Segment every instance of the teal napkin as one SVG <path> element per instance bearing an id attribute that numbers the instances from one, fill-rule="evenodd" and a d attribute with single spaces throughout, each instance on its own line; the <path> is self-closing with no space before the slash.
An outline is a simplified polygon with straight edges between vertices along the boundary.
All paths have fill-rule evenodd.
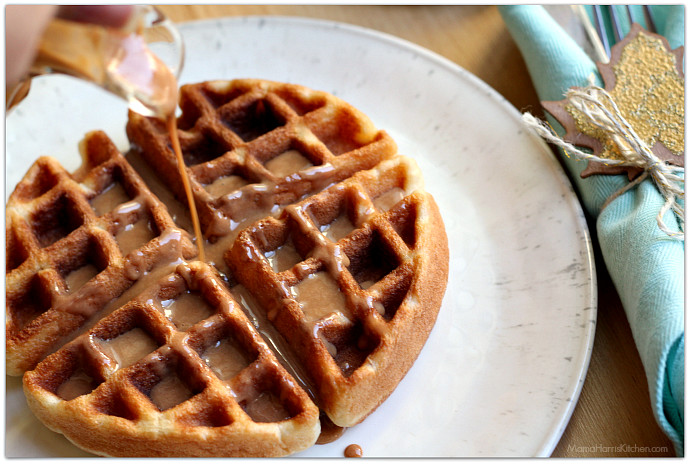
<path id="1" fill-rule="evenodd" d="M 610 196 L 628 183 L 627 175 L 609 176 L 596 175 L 583 179 L 579 176 L 587 162 L 571 157 L 561 156 L 586 210 L 596 221 L 597 236 L 605 263 L 623 304 L 647 377 L 652 408 L 657 422 L 673 443 L 678 456 L 684 455 L 684 242 L 672 239 L 659 229 L 655 218 L 665 201 L 649 178 L 603 207 Z M 562 100 L 567 89 L 574 86 L 585 87 L 591 74 L 597 75 L 598 85 L 603 85 L 593 62 L 540 5 L 506 5 L 498 8 L 525 61 L 541 101 Z M 653 15 L 658 33 L 665 36 L 673 48 L 684 44 L 684 6 L 654 6 Z M 669 211 L 663 219 L 672 230 L 679 231 L 677 217 Z M 549 121 L 562 136 L 565 131 L 552 117 Z"/>

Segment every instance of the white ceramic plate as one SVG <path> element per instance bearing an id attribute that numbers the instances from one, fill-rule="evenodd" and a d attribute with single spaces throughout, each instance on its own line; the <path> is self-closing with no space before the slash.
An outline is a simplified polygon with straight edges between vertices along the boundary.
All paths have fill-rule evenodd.
<path id="1" fill-rule="evenodd" d="M 336 94 L 368 114 L 378 127 L 386 129 L 399 144 L 400 152 L 414 157 L 424 173 L 428 190 L 436 197 L 444 218 L 450 242 L 450 279 L 438 322 L 416 363 L 389 399 L 361 424 L 348 430 L 336 443 L 312 447 L 300 456 L 341 457 L 347 444 L 358 443 L 367 457 L 549 456 L 566 425 L 579 394 L 589 360 L 596 317 L 596 290 L 591 244 L 582 211 L 568 181 L 546 145 L 524 131 L 517 111 L 492 89 L 456 65 L 416 45 L 377 32 L 338 23 L 278 17 L 244 17 L 182 24 L 188 56 L 180 82 L 251 77 L 297 83 Z M 78 167 L 77 143 L 88 130 L 104 129 L 124 151 L 127 147 L 125 132 L 126 104 L 96 88 L 69 78 L 53 76 L 36 80 L 29 96 L 7 119 L 7 193 L 11 190 L 37 156 L 51 153 L 69 169 Z M 18 379 L 7 378 L 7 456 L 76 456 L 85 455 L 61 436 L 47 430 L 29 413 Z"/>

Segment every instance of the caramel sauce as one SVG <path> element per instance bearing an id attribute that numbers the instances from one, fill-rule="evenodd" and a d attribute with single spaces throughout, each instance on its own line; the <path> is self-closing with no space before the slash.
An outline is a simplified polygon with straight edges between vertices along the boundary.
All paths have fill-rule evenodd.
<path id="1" fill-rule="evenodd" d="M 344 456 L 347 458 L 360 458 L 364 455 L 362 449 L 359 445 L 355 444 L 351 444 L 346 447 L 346 448 L 344 452 Z"/>
<path id="2" fill-rule="evenodd" d="M 288 242 L 274 250 L 266 252 L 264 255 L 275 272 L 281 272 L 291 268 L 302 260 L 302 258 L 299 254 L 290 240 Z"/>
<path id="3" fill-rule="evenodd" d="M 134 223 L 126 225 L 115 237 L 123 255 L 126 255 L 142 246 L 146 243 L 154 238 L 155 236 L 148 218 L 145 217 Z"/>
<path id="4" fill-rule="evenodd" d="M 177 161 L 179 173 L 182 180 L 189 207 L 196 239 L 199 254 L 198 259 L 203 262 L 206 261 L 204 252 L 203 237 L 201 232 L 199 220 L 194 199 L 193 198 L 190 183 L 183 158 L 178 135 L 176 120 L 173 112 L 167 118 L 166 122 L 172 145 Z M 171 73 L 169 78 L 174 79 Z"/>
<path id="5" fill-rule="evenodd" d="M 101 216 L 111 211 L 121 204 L 128 202 L 130 198 L 120 183 L 114 182 L 108 186 L 105 190 L 91 200 L 91 205 L 97 215 Z"/>
<path id="6" fill-rule="evenodd" d="M 243 369 L 249 365 L 249 360 L 246 354 L 230 340 L 226 338 L 217 342 L 213 345 L 209 347 L 203 352 L 202 359 L 211 369 L 220 380 L 226 381 L 231 379 L 239 373 Z"/>
<path id="7" fill-rule="evenodd" d="M 158 347 L 155 341 L 143 330 L 139 328 L 135 328 L 109 340 L 96 340 L 96 344 L 102 352 L 116 363 L 116 369 L 128 367 L 153 351 Z"/>
<path id="8" fill-rule="evenodd" d="M 206 191 L 213 196 L 219 197 L 235 191 L 248 184 L 246 180 L 240 176 L 236 175 L 229 175 L 227 176 L 223 176 L 217 179 L 213 182 L 204 186 Z"/>
<path id="9" fill-rule="evenodd" d="M 333 313 L 349 314 L 346 307 L 346 300 L 337 283 L 328 273 L 322 271 L 315 274 L 310 275 L 295 286 L 290 289 L 298 303 L 304 314 L 305 318 L 309 323 L 323 318 Z"/>
<path id="10" fill-rule="evenodd" d="M 160 305 L 163 313 L 180 331 L 186 331 L 198 322 L 209 317 L 213 312 L 205 300 L 198 295 L 190 292 L 186 292 L 177 296 L 173 299 L 160 301 Z"/>
<path id="11" fill-rule="evenodd" d="M 180 248 L 181 233 L 173 229 L 163 233 L 160 238 L 161 246 L 159 250 L 160 256 L 156 266 L 148 271 L 145 267 L 147 263 L 144 256 L 139 257 L 137 252 L 128 255 L 124 264 L 127 277 L 135 282 L 103 307 L 103 293 L 107 291 L 106 287 L 98 285 L 91 285 L 80 291 L 76 298 L 65 299 L 58 302 L 56 310 L 63 311 L 90 319 L 82 328 L 80 333 L 84 333 L 92 327 L 96 322 L 125 304 L 148 287 L 155 280 L 173 271 L 181 261 L 181 252 Z"/>
<path id="12" fill-rule="evenodd" d="M 350 220 L 347 214 L 343 214 L 330 223 L 320 227 L 320 231 L 328 238 L 333 241 L 337 241 L 346 236 L 353 231 L 355 227 Z"/>
<path id="13" fill-rule="evenodd" d="M 262 392 L 261 394 L 249 401 L 244 406 L 245 412 L 256 422 L 277 422 L 289 419 L 291 417 L 288 411 L 283 406 L 277 398 L 269 392 Z"/>
<path id="14" fill-rule="evenodd" d="M 338 439 L 343 435 L 346 428 L 335 425 L 326 414 L 322 412 L 320 416 L 321 431 L 319 436 L 316 442 L 318 444 L 327 444 L 333 442 Z"/>
<path id="15" fill-rule="evenodd" d="M 147 46 L 144 34 L 145 25 L 143 17 L 134 14 L 129 24 L 119 29 L 105 27 L 92 24 L 55 18 L 46 25 L 37 47 L 36 56 L 30 68 L 30 75 L 39 75 L 51 72 L 58 72 L 74 76 L 96 84 L 128 101 L 137 112 L 149 115 L 153 113 L 169 114 L 174 112 L 176 102 L 177 86 L 176 80 L 165 64 L 152 54 Z"/>
<path id="16" fill-rule="evenodd" d="M 35 74 L 43 74 L 47 69 L 72 75 L 103 85 L 107 76 L 101 58 L 103 51 L 116 44 L 110 42 L 104 29 L 94 25 L 58 19 L 54 19 L 46 27 L 37 48 L 36 57 L 32 65 L 31 72 Z M 79 50 L 78 54 L 74 53 L 74 49 Z M 79 48 L 73 44 L 80 44 Z"/>
<path id="17" fill-rule="evenodd" d="M 261 335 L 278 359 L 281 364 L 291 375 L 297 382 L 302 389 L 314 400 L 316 400 L 313 387 L 310 383 L 310 379 L 298 359 L 297 355 L 283 337 L 272 324 L 268 323 L 266 315 L 249 291 L 243 285 L 236 285 L 230 290 L 233 296 L 251 322 Z"/>
<path id="18" fill-rule="evenodd" d="M 93 379 L 89 376 L 83 370 L 79 369 L 69 378 L 58 387 L 56 393 L 59 397 L 67 401 L 71 400 L 85 394 L 90 393 L 93 389 Z"/>
<path id="19" fill-rule="evenodd" d="M 177 199 L 166 184 L 157 177 L 154 170 L 141 156 L 140 152 L 136 149 L 130 149 L 126 155 L 127 160 L 134 169 L 145 181 L 149 189 L 166 207 L 174 222 L 181 228 L 188 231 L 193 231 L 191 218 L 189 214 L 189 207 Z"/>
<path id="20" fill-rule="evenodd" d="M 271 172 L 278 177 L 286 177 L 294 173 L 312 166 L 314 165 L 298 151 L 293 149 L 285 152 L 266 162 L 265 167 Z"/>
<path id="21" fill-rule="evenodd" d="M 169 409 L 191 398 L 192 394 L 189 388 L 175 375 L 165 377 L 151 389 L 149 396 L 152 402 L 162 411 Z"/>
<path id="22" fill-rule="evenodd" d="M 90 264 L 87 264 L 69 273 L 65 279 L 68 291 L 71 293 L 75 292 L 83 286 L 87 282 L 98 274 L 98 268 Z"/>

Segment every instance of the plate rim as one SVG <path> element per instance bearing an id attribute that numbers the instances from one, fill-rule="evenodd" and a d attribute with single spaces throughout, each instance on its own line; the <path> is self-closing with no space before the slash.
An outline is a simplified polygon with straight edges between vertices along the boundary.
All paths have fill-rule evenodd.
<path id="1" fill-rule="evenodd" d="M 219 23 L 261 21 L 286 24 L 292 27 L 309 27 L 332 28 L 358 35 L 395 47 L 412 51 L 438 66 L 443 67 L 483 92 L 486 97 L 491 99 L 519 125 L 521 113 L 503 96 L 481 79 L 456 63 L 429 49 L 403 38 L 367 27 L 339 21 L 298 16 L 244 15 L 197 19 L 176 23 L 184 35 L 184 29 L 211 23 Z M 586 271 L 589 278 L 588 297 L 583 294 L 582 301 L 588 300 L 592 318 L 596 319 L 598 301 L 596 271 L 592 241 L 589 229 L 582 206 L 566 173 L 547 144 L 540 138 L 533 134 L 533 139 L 540 147 L 540 157 L 548 160 L 549 170 L 569 192 L 567 204 L 571 210 L 574 222 L 580 228 L 573 234 L 581 233 L 577 248 L 586 256 Z M 572 398 L 562 409 L 562 413 L 554 416 L 554 426 L 548 434 L 541 439 L 541 444 L 538 448 L 536 456 L 549 456 L 553 452 L 568 424 L 579 399 L 591 359 L 596 329 L 596 324 L 588 324 L 583 332 L 582 348 L 577 354 L 582 356 L 582 361 L 574 371 L 576 380 L 574 385 L 567 385 Z"/>
<path id="2" fill-rule="evenodd" d="M 453 61 L 427 48 L 393 34 L 371 28 L 341 21 L 301 16 L 264 15 L 256 14 L 197 19 L 178 23 L 182 27 L 191 27 L 202 26 L 211 22 L 216 23 L 257 21 L 325 28 L 329 27 L 356 34 L 400 48 L 411 50 L 440 66 L 456 74 L 473 85 L 496 103 L 519 124 L 521 119 L 519 110 L 497 91 L 477 76 Z M 586 273 L 590 276 L 588 305 L 591 309 L 592 319 L 596 320 L 598 307 L 597 279 L 594 252 L 591 235 L 584 211 L 570 180 L 546 142 L 535 134 L 531 134 L 534 141 L 541 146 L 541 157 L 548 160 L 550 170 L 569 191 L 568 205 L 573 209 L 574 217 L 582 237 L 580 241 L 586 256 Z M 535 456 L 540 457 L 550 456 L 560 440 L 568 424 L 577 405 L 588 370 L 592 354 L 596 329 L 596 323 L 586 325 L 583 341 L 584 349 L 579 354 L 583 355 L 582 361 L 576 370 L 578 379 L 570 388 L 572 401 L 568 402 L 551 433 L 544 437 Z"/>
<path id="3" fill-rule="evenodd" d="M 256 14 L 199 19 L 180 23 L 180 25 L 202 25 L 209 22 L 262 21 L 324 28 L 329 27 L 360 35 L 401 48 L 413 51 L 440 66 L 456 74 L 473 85 L 500 106 L 519 126 L 521 119 L 521 112 L 496 90 L 474 74 L 453 61 L 427 48 L 392 34 L 367 27 L 340 21 L 300 16 L 260 15 Z M 586 256 L 586 265 L 587 273 L 590 277 L 588 305 L 591 309 L 592 319 L 596 320 L 598 308 L 597 279 L 594 252 L 591 235 L 582 205 L 567 174 L 545 141 L 535 134 L 531 134 L 532 138 L 541 148 L 541 158 L 548 160 L 550 171 L 569 191 L 568 205 L 573 209 L 574 217 L 582 237 L 580 241 Z M 568 391 L 572 393 L 571 398 L 552 431 L 543 440 L 536 453 L 538 457 L 550 456 L 560 440 L 568 424 L 577 405 L 588 370 L 592 354 L 596 329 L 596 323 L 586 325 L 583 341 L 584 350 L 578 354 L 584 355 L 582 361 L 576 370 L 578 379 Z"/>

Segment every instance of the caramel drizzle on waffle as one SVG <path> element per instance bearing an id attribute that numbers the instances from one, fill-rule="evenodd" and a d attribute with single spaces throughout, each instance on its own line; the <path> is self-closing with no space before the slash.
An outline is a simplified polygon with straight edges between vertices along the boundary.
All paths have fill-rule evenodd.
<path id="1" fill-rule="evenodd" d="M 383 162 L 374 169 L 358 173 L 351 178 L 297 204 L 285 207 L 281 217 L 264 219 L 243 230 L 226 256 L 235 278 L 250 289 L 266 310 L 267 317 L 288 339 L 292 345 L 302 346 L 301 361 L 308 369 L 319 387 L 319 406 L 338 420 L 332 405 L 323 402 L 323 398 L 339 398 L 343 392 L 325 392 L 329 385 L 341 385 L 358 376 L 358 368 L 374 355 L 383 340 L 389 336 L 392 320 L 401 294 L 405 294 L 413 278 L 412 271 L 418 258 L 410 232 L 411 219 L 422 213 L 417 206 L 423 199 L 423 193 L 411 193 L 421 187 L 404 175 L 410 167 L 400 158 Z M 342 307 L 326 300 L 325 305 L 334 307 L 328 315 L 311 320 L 306 316 L 302 295 L 296 295 L 294 289 L 307 280 L 314 277 L 333 281 L 344 297 Z M 380 280 L 369 287 L 368 282 L 372 275 L 360 272 L 366 267 L 361 257 L 370 253 L 374 247 L 388 254 L 392 267 L 373 277 Z M 276 270 L 265 255 L 277 251 L 292 239 L 302 258 L 297 263 L 284 270 Z M 321 228 L 330 224 L 342 214 L 349 214 L 353 231 L 340 240 L 327 239 Z M 395 189 L 400 192 L 394 207 L 374 200 Z M 333 205 L 335 197 L 342 204 L 326 213 L 325 205 Z M 345 339 L 356 348 L 350 352 L 342 346 Z M 326 360 L 315 364 L 314 359 Z"/>
<path id="2" fill-rule="evenodd" d="M 375 128 L 366 117 L 353 108 L 335 104 L 335 98 L 322 93 L 285 85 L 253 80 L 245 80 L 231 84 L 221 81 L 182 86 L 180 94 L 182 113 L 177 123 L 180 142 L 193 195 L 199 208 L 199 216 L 206 238 L 211 242 L 228 234 L 235 234 L 250 220 L 259 218 L 247 217 L 247 211 L 278 212 L 274 208 L 290 204 L 351 176 L 358 171 L 371 168 L 379 162 L 396 155 L 396 144 L 386 133 Z M 131 113 L 127 133 L 134 146 L 149 163 L 154 164 L 163 179 L 176 178 L 177 162 L 169 145 L 168 130 L 160 121 Z M 313 166 L 287 175 L 275 175 L 265 165 L 278 155 L 292 149 L 297 150 L 306 156 Z M 227 194 L 213 195 L 205 188 L 221 177 L 239 174 L 250 183 Z M 184 197 L 182 186 L 170 183 L 169 187 L 181 201 Z M 259 129 L 246 128 L 245 119 L 254 121 Z"/>
<path id="3" fill-rule="evenodd" d="M 244 422 L 252 406 L 242 403 L 263 394 L 255 389 L 262 372 L 291 392 L 289 423 L 299 423 L 307 436 L 318 419 L 318 406 L 337 424 L 348 427 L 362 420 L 382 399 L 380 391 L 392 390 L 408 368 L 432 326 L 447 278 L 447 263 L 440 262 L 429 278 L 415 273 L 429 266 L 429 246 L 422 224 L 441 225 L 434 232 L 441 255 L 448 255 L 443 226 L 432 198 L 421 190 L 421 176 L 411 160 L 397 155 L 394 141 L 350 106 L 335 106 L 331 96 L 293 86 L 250 80 L 227 83 L 207 83 L 182 87 L 180 103 L 183 111 L 178 121 L 180 146 L 185 166 L 177 161 L 170 129 L 163 121 L 131 114 L 127 130 L 134 147 L 125 160 L 103 133 L 90 133 L 83 142 L 84 166 L 71 176 L 53 161 L 41 158 L 19 185 L 8 204 L 8 251 L 15 244 L 20 251 L 8 256 L 8 372 L 30 370 L 49 353 L 54 352 L 26 376 L 35 391 L 57 391 L 44 378 L 68 375 L 57 371 L 71 359 L 82 358 L 98 381 L 92 390 L 59 406 L 70 410 L 115 395 L 124 398 L 137 421 L 169 410 L 157 404 L 152 393 L 138 383 L 141 395 L 125 385 L 150 368 L 158 381 L 170 373 L 161 367 L 172 358 L 188 364 L 194 396 L 169 409 L 192 417 L 194 408 L 208 411 L 208 404 L 217 405 L 229 421 Z M 215 390 L 220 374 L 209 371 L 200 346 L 228 327 L 228 316 L 241 321 L 245 351 L 270 353 L 256 367 L 246 368 L 223 383 L 223 395 Z M 160 295 L 175 285 L 197 293 L 217 308 L 213 314 L 183 329 L 168 316 Z M 78 213 L 82 224 L 48 247 L 26 211 L 45 211 L 63 195 Z M 138 324 L 155 337 L 158 348 L 132 365 L 118 365 L 101 341 L 114 339 Z M 73 293 L 67 289 L 68 273 L 93 258 L 63 256 L 70 249 L 84 247 L 84 236 L 90 237 L 109 259 L 98 267 L 98 274 Z M 200 262 L 188 232 L 178 227 L 190 212 L 172 207 L 175 200 L 184 203 L 186 190 L 191 191 L 206 238 L 202 250 L 207 263 Z M 147 211 L 154 219 L 156 236 L 123 256 L 116 238 L 119 231 L 133 225 Z M 317 282 L 317 290 L 326 281 L 342 304 L 327 312 L 309 315 L 307 295 L 300 286 Z M 250 111 L 268 112 L 282 122 L 258 135 L 244 133 L 226 122 Z M 129 201 L 98 217 L 90 203 L 115 179 L 124 185 Z M 309 165 L 287 173 L 268 168 L 272 160 L 295 149 L 308 157 Z M 44 311 L 22 318 L 18 308 L 27 301 L 24 291 L 37 285 L 45 287 Z M 219 179 L 237 174 L 251 182 L 220 193 L 209 187 Z M 411 323 L 415 310 L 406 308 L 410 305 L 429 304 L 431 314 L 420 326 Z M 292 246 L 295 262 L 276 270 L 279 248 Z M 393 376 L 380 376 L 399 351 L 405 360 Z M 429 291 L 428 302 L 419 302 L 415 285 L 420 278 Z M 179 183 L 181 166 L 189 178 L 189 190 Z M 235 400 L 220 399 L 228 390 Z M 35 349 L 28 357 L 22 349 Z"/>
<path id="4" fill-rule="evenodd" d="M 90 392 L 79 391 L 83 386 L 76 384 L 74 398 L 59 404 L 65 410 L 78 410 L 86 427 L 93 427 L 99 416 L 117 417 L 122 415 L 126 419 L 111 423 L 109 433 L 113 433 L 112 427 L 119 428 L 126 437 L 126 422 L 136 421 L 143 426 L 148 423 L 163 431 L 181 424 L 210 427 L 199 440 L 215 443 L 226 439 L 225 434 L 253 428 L 265 428 L 267 433 L 277 427 L 308 440 L 316 440 L 318 433 L 318 410 L 303 390 L 298 388 L 234 300 L 214 270 L 201 262 L 196 261 L 167 268 L 170 273 L 149 283 L 146 289 L 111 315 L 104 318 L 92 329 L 47 358 L 26 376 L 26 383 L 34 388 L 52 389 L 57 378 L 59 394 L 68 395 L 71 380 L 69 366 L 78 363 L 85 372 L 84 376 L 96 385 Z M 162 302 L 185 292 L 194 292 L 213 309 L 213 314 L 183 330 L 161 312 Z M 131 365 L 120 365 L 103 346 L 103 341 L 115 339 L 140 327 L 153 339 L 153 349 Z M 204 356 L 207 351 L 228 337 L 242 349 L 246 360 L 230 378 L 222 378 Z M 251 407 L 266 395 L 280 399 L 280 406 L 277 411 L 274 405 Z M 268 445 L 263 451 L 256 451 L 257 455 L 280 455 L 279 451 Z M 114 410 L 102 409 L 115 397 L 119 403 Z M 170 379 L 164 390 L 155 390 Z M 153 456 L 161 452 L 152 448 Z"/>
<path id="5" fill-rule="evenodd" d="M 121 295 L 135 282 L 161 265 L 193 257 L 195 252 L 187 232 L 177 227 L 168 214 L 166 208 L 148 189 L 146 185 L 103 132 L 93 132 L 82 142 L 83 166 L 73 177 L 50 158 L 40 158 L 17 188 L 7 208 L 8 248 L 13 257 L 8 256 L 7 279 L 7 333 L 9 339 L 32 340 L 32 349 L 16 367 L 8 362 L 8 372 L 25 371 L 60 345 L 56 338 L 73 336 L 75 330 L 88 327 L 87 320 L 98 320 L 103 309 L 112 310 L 116 306 L 107 304 Z M 104 214 L 98 215 L 88 202 L 115 180 L 123 186 L 131 200 Z M 151 238 L 131 252 L 123 254 L 117 240 L 118 234 L 135 225 L 140 220 L 145 221 L 151 230 Z M 65 276 L 85 263 L 93 263 L 98 269 L 98 274 L 79 289 L 70 292 L 65 283 Z M 34 319 L 26 321 L 14 316 L 28 313 L 11 309 L 25 305 L 33 299 L 39 299 L 49 310 L 28 316 Z M 66 223 L 72 230 L 63 230 L 51 226 L 51 221 L 60 224 Z M 8 359 L 20 345 L 16 343 L 8 346 Z"/>

